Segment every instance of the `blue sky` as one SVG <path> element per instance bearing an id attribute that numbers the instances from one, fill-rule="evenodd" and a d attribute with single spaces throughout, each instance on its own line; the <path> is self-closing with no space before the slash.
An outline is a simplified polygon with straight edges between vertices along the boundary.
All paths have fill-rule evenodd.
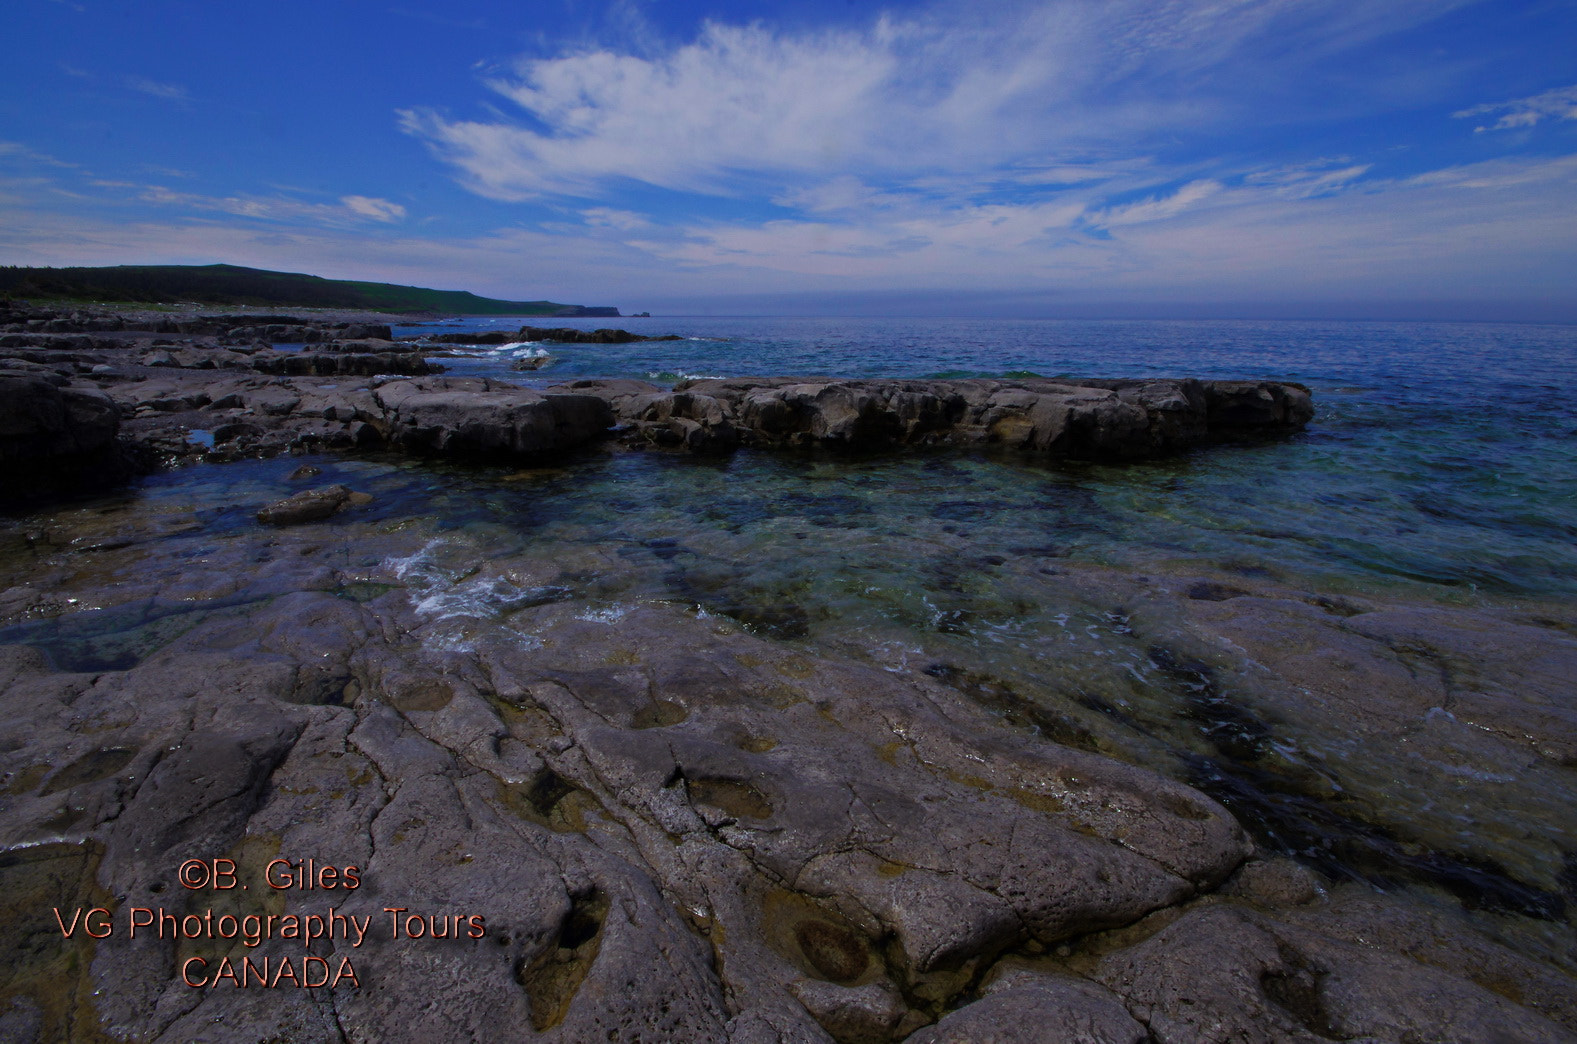
<path id="1" fill-rule="evenodd" d="M 1419 317 L 1577 320 L 1577 3 L 1444 0 L 1044 0 L 1020 3 L 714 2 L 346 2 L 227 4 L 157 0 L 12 0 L 0 92 L 0 264 L 228 263 L 641 310 L 728 313 Z"/>

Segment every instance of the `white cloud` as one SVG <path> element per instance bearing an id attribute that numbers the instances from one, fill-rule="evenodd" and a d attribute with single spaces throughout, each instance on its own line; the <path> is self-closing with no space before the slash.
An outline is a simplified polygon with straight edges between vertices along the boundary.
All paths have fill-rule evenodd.
<path id="1" fill-rule="evenodd" d="M 667 240 L 641 239 L 639 248 L 723 284 L 732 272 L 749 273 L 756 287 L 861 291 L 947 287 L 958 290 L 1027 292 L 1047 287 L 1078 294 L 1183 293 L 1194 299 L 1229 299 L 1302 291 L 1369 300 L 1402 293 L 1449 297 L 1546 295 L 1564 300 L 1577 316 L 1577 301 L 1565 276 L 1577 261 L 1577 156 L 1553 160 L 1503 160 L 1458 167 L 1412 178 L 1358 182 L 1362 190 L 1313 194 L 1285 191 L 1292 172 L 1231 185 L 1211 180 L 1192 181 L 1173 192 L 1112 208 L 1078 200 L 957 207 L 919 205 L 857 223 L 779 221 L 756 225 L 691 225 Z M 1089 228 L 1104 229 L 1110 238 L 1091 238 Z"/>
<path id="2" fill-rule="evenodd" d="M 1545 91 L 1541 94 L 1506 102 L 1480 105 L 1454 113 L 1455 118 L 1469 118 L 1497 113 L 1502 114 L 1494 125 L 1480 125 L 1474 128 L 1476 132 L 1532 127 L 1545 118 L 1560 119 L 1577 119 L 1577 85 Z"/>
<path id="3" fill-rule="evenodd" d="M 765 27 L 707 24 L 692 42 L 645 56 L 597 49 L 521 61 L 487 86 L 519 107 L 522 117 L 458 118 L 420 108 L 401 112 L 402 126 L 459 169 L 464 184 L 491 199 L 520 200 L 555 194 L 594 198 L 615 179 L 632 179 L 674 190 L 731 195 L 786 193 L 844 174 L 876 181 L 951 172 L 997 170 L 1033 163 L 1055 184 L 1074 165 L 1130 156 L 1136 138 L 1227 121 L 1237 105 L 1256 101 L 1263 86 L 1296 78 L 1306 55 L 1353 44 L 1448 8 L 1461 0 L 1398 0 L 1357 10 L 1339 0 L 1007 0 L 978 8 L 961 4 L 879 19 L 865 28 L 790 33 Z M 1201 77 L 1200 70 L 1240 59 L 1246 64 L 1232 77 Z M 1279 56 L 1273 63 L 1254 52 L 1255 43 L 1273 39 Z"/>
<path id="4" fill-rule="evenodd" d="M 139 76 L 128 76 L 125 81 L 128 87 L 141 93 L 166 100 L 183 101 L 188 100 L 190 94 L 185 87 L 179 85 L 163 83 Z"/>
<path id="5" fill-rule="evenodd" d="M 135 222 L 96 218 L 83 207 L 52 214 L 30 203 L 0 206 L 0 253 L 14 264 L 232 263 L 350 278 L 460 287 L 496 297 L 647 307 L 665 299 L 697 301 L 764 292 L 822 294 L 903 290 L 1035 294 L 1054 289 L 1065 300 L 1282 300 L 1295 293 L 1331 299 L 1546 299 L 1577 313 L 1569 275 L 1577 265 L 1577 156 L 1551 160 L 1512 159 L 1455 167 L 1422 177 L 1364 181 L 1362 190 L 1291 199 L 1274 183 L 1223 184 L 1141 201 L 1101 240 L 1080 233 L 1101 206 L 1087 199 L 957 207 L 933 201 L 892 208 L 861 224 L 814 220 L 656 227 L 611 236 L 606 226 L 567 225 L 561 234 L 514 228 L 468 239 L 366 232 L 347 221 L 331 228 L 235 222 L 219 218 Z"/>
<path id="6" fill-rule="evenodd" d="M 1416 175 L 1404 181 L 1403 185 L 1478 190 L 1504 190 L 1527 187 L 1547 182 L 1563 183 L 1569 186 L 1577 186 L 1577 155 L 1531 162 L 1515 159 L 1501 159 L 1445 168 Z"/>
<path id="7" fill-rule="evenodd" d="M 812 213 L 866 212 L 874 208 L 893 207 L 911 198 L 908 194 L 885 192 L 865 184 L 858 178 L 848 175 L 843 175 L 814 185 L 793 189 L 773 197 L 772 202 L 780 206 L 797 208 Z"/>
<path id="8" fill-rule="evenodd" d="M 45 153 L 40 152 L 18 142 L 0 141 L 0 162 L 10 162 L 36 166 L 45 166 L 61 168 L 77 168 L 76 164 L 65 162 Z"/>
<path id="9" fill-rule="evenodd" d="M 382 222 L 396 222 L 404 219 L 406 215 L 405 207 L 387 200 L 357 195 L 349 195 L 341 198 L 342 205 L 353 213 Z"/>
<path id="10" fill-rule="evenodd" d="M 1253 172 L 1245 176 L 1244 181 L 1249 184 L 1271 186 L 1281 195 L 1290 199 L 1301 199 L 1330 194 L 1346 189 L 1373 168 L 1371 164 L 1351 164 L 1344 161 L 1318 161 L 1313 163 L 1293 165 L 1270 170 Z M 1338 167 L 1332 163 L 1347 163 Z"/>
<path id="11" fill-rule="evenodd" d="M 387 223 L 402 220 L 406 213 L 404 207 L 382 199 L 355 195 L 343 197 L 338 205 L 307 202 L 283 197 L 228 196 L 222 197 L 174 191 L 162 186 L 144 186 L 138 196 L 142 202 L 179 207 L 196 211 L 218 212 L 240 217 L 277 222 L 309 221 L 329 225 L 347 225 L 369 220 Z"/>
<path id="12" fill-rule="evenodd" d="M 579 212 L 585 223 L 590 226 L 615 229 L 621 231 L 631 231 L 648 228 L 653 224 L 643 215 L 631 211 L 605 207 L 583 209 Z"/>
<path id="13" fill-rule="evenodd" d="M 1223 186 L 1219 182 L 1207 179 L 1190 182 L 1168 196 L 1160 196 L 1129 204 L 1109 208 L 1089 214 L 1087 220 L 1093 226 L 1103 228 L 1140 224 L 1171 218 L 1221 191 Z"/>
<path id="14" fill-rule="evenodd" d="M 446 120 L 433 113 L 404 112 L 404 127 L 432 142 L 439 152 L 460 166 L 475 189 L 495 198 L 518 199 L 541 193 L 593 194 L 600 179 L 623 176 L 670 188 L 721 191 L 727 172 L 753 169 L 818 170 L 868 150 L 870 98 L 893 75 L 896 57 L 858 37 L 832 34 L 804 39 L 780 38 L 761 28 L 709 25 L 699 40 L 657 61 L 603 51 L 520 65 L 518 79 L 492 81 L 491 87 L 555 130 L 547 135 L 515 124 Z"/>

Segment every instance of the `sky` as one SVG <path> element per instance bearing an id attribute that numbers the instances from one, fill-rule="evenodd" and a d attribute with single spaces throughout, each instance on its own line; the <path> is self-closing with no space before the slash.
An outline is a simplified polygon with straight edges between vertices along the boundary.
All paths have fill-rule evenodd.
<path id="1" fill-rule="evenodd" d="M 236 4 L 172 0 L 9 0 L 0 87 L 0 265 L 231 264 L 672 314 L 817 314 L 1490 319 L 1577 322 L 1577 4 L 1569 0 L 1023 0 L 879 4 L 862 0 L 360 1 Z"/>

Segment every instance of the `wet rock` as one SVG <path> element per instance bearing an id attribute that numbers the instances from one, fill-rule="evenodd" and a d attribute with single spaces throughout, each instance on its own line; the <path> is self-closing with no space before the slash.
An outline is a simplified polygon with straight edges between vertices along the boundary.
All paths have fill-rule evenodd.
<path id="1" fill-rule="evenodd" d="M 671 392 L 639 390 L 603 382 L 577 382 L 577 387 L 607 395 L 633 436 L 658 444 L 710 450 L 734 445 L 809 446 L 872 449 L 912 443 L 997 446 L 1042 457 L 1085 459 L 1133 459 L 1170 453 L 1217 438 L 1243 434 L 1290 433 L 1301 429 L 1313 415 L 1308 391 L 1297 385 L 1267 382 L 1133 381 L 834 380 L 823 378 L 744 378 L 679 382 Z M 1213 395 L 1224 405 L 1212 410 Z"/>
<path id="2" fill-rule="evenodd" d="M 1561 972 L 1473 932 L 1466 922 L 1362 888 L 1304 903 L 1285 860 L 1251 859 L 1236 822 L 1200 792 L 1140 768 L 1053 744 L 927 674 L 873 669 L 659 604 L 591 614 L 583 603 L 517 597 L 559 575 L 527 560 L 476 563 L 403 528 L 379 534 L 376 556 L 326 554 L 323 532 L 249 530 L 214 546 L 202 571 L 185 562 L 139 577 L 130 551 L 95 550 L 95 568 L 124 579 L 98 591 L 107 610 L 161 590 L 187 614 L 200 597 L 210 609 L 169 627 L 157 649 L 83 673 L 60 671 L 37 648 L 0 647 L 0 845 L 35 860 L 46 838 L 68 838 L 70 874 L 0 861 L 0 876 L 41 933 L 53 930 L 48 909 L 105 894 L 126 907 L 174 904 L 173 859 L 226 855 L 254 874 L 276 856 L 361 867 L 363 887 L 348 895 L 296 892 L 233 901 L 301 913 L 336 909 L 378 919 L 377 937 L 351 950 L 362 988 L 327 992 L 170 989 L 185 943 L 115 939 L 60 952 L 78 963 L 74 1011 L 140 1039 L 249 1038 L 774 1041 L 1144 1040 L 1496 1039 L 1568 1040 L 1576 991 Z M 391 941 L 386 909 L 485 916 L 485 936 Z M 17 1025 L 66 1040 L 47 975 L 17 979 Z M 1267 598 L 1248 596 L 1186 606 L 1215 613 Z M 490 616 L 474 595 L 502 591 L 510 610 Z M 347 572 L 378 591 L 347 598 Z M 1257 905 L 1211 894 L 1221 884 Z"/>
<path id="3" fill-rule="evenodd" d="M 1204 381 L 1202 385 L 1209 424 L 1217 429 L 1244 432 L 1286 430 L 1300 428 L 1313 418 L 1313 405 L 1306 389 L 1292 384 L 1260 381 Z"/>
<path id="4" fill-rule="evenodd" d="M 898 1029 L 909 1012 L 903 998 L 891 985 L 874 983 L 853 987 L 809 979 L 800 979 L 790 984 L 789 991 L 836 1041 L 887 1041 L 899 1038 Z"/>
<path id="5" fill-rule="evenodd" d="M 1095 977 L 1119 995 L 1158 1041 L 1310 1042 L 1375 1038 L 1392 1040 L 1558 1042 L 1573 1039 L 1557 1025 L 1469 981 L 1401 956 L 1347 943 L 1231 907 L 1215 906 L 1192 912 L 1144 943 L 1103 960 Z"/>
<path id="6" fill-rule="evenodd" d="M 337 484 L 317 489 L 303 491 L 286 499 L 264 507 L 257 512 L 258 520 L 266 524 L 278 526 L 294 525 L 326 519 L 334 514 L 350 502 L 353 494 L 349 488 Z"/>
<path id="7" fill-rule="evenodd" d="M 1225 893 L 1240 896 L 1250 901 L 1276 907 L 1296 906 L 1313 902 L 1323 894 L 1323 890 L 1315 874 L 1292 860 L 1284 858 L 1253 859 L 1244 864 L 1223 889 Z"/>
<path id="8" fill-rule="evenodd" d="M 581 343 L 604 344 L 664 340 L 679 340 L 678 335 L 648 336 L 635 334 L 621 329 L 601 329 L 586 331 L 570 328 L 543 328 L 523 326 L 508 340 L 515 341 L 546 341 L 564 343 Z M 486 341 L 457 341 L 452 343 L 507 343 Z"/>
<path id="9" fill-rule="evenodd" d="M 1574 733 L 1561 681 L 1577 668 L 1577 641 L 1560 628 L 1536 626 L 1503 611 L 1390 606 L 1345 600 L 1335 609 L 1303 594 L 1263 589 L 1221 601 L 1186 599 L 1174 603 L 1188 618 L 1201 660 L 1171 665 L 1179 686 L 1192 689 L 1190 710 L 1212 742 L 1211 767 L 1199 774 L 1275 850 L 1299 853 L 1336 877 L 1357 874 L 1376 881 L 1426 880 L 1475 906 L 1560 918 L 1565 907 L 1567 852 L 1559 840 L 1570 812 L 1559 798 Z M 1478 809 L 1480 830 L 1464 840 L 1459 817 L 1464 807 Z M 1491 812 L 1510 800 L 1522 811 L 1514 825 Z M 1339 760 L 1322 754 L 1334 736 L 1343 737 Z"/>
<path id="10" fill-rule="evenodd" d="M 726 926 L 730 939 L 761 932 L 782 960 L 814 979 L 861 987 L 889 966 L 940 999 L 958 990 L 979 963 L 1026 938 L 1053 940 L 1130 920 L 1218 881 L 1244 854 L 1235 825 L 1201 796 L 1109 762 L 1012 740 L 986 725 L 989 738 L 939 716 L 929 701 L 946 700 L 951 712 L 964 709 L 937 687 L 920 692 L 879 673 L 809 665 L 785 694 L 784 675 L 769 667 L 741 670 L 704 631 L 687 638 L 684 664 L 659 649 L 674 643 L 667 624 L 641 613 L 621 619 L 619 635 L 639 643 L 650 683 L 614 688 L 556 670 L 551 683 L 525 684 L 533 700 L 574 729 L 578 751 L 617 800 L 668 831 L 703 842 L 709 837 L 742 854 L 758 880 L 765 912 Z M 768 644 L 740 635 L 728 640 L 742 658 L 773 665 L 782 659 Z M 687 714 L 664 726 L 643 719 L 652 700 L 678 704 Z M 906 735 L 914 755 L 884 760 L 880 747 Z M 570 637 L 600 625 L 562 622 L 567 649 L 595 641 Z M 739 744 L 741 733 L 776 740 L 766 751 Z M 711 892 L 739 885 L 707 876 L 697 881 Z M 546 663 L 509 667 L 541 678 Z M 897 944 L 881 958 L 875 942 L 885 937 Z M 776 881 L 789 882 L 793 893 L 772 890 Z"/>

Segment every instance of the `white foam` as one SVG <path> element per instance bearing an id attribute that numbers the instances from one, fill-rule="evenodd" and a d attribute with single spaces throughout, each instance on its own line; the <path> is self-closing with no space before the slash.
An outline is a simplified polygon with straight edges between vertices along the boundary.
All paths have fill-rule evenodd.
<path id="1" fill-rule="evenodd" d="M 612 624 L 621 620 L 631 612 L 632 606 L 616 605 L 600 609 L 587 609 L 574 615 L 574 619 L 589 622 Z"/>
<path id="2" fill-rule="evenodd" d="M 385 560 L 384 566 L 405 583 L 416 613 L 429 623 L 461 620 L 484 621 L 494 620 L 517 610 L 562 599 L 569 594 L 569 589 L 555 585 L 523 586 L 504 576 L 494 575 L 478 576 L 479 562 L 458 545 L 435 538 L 413 555 Z"/>

